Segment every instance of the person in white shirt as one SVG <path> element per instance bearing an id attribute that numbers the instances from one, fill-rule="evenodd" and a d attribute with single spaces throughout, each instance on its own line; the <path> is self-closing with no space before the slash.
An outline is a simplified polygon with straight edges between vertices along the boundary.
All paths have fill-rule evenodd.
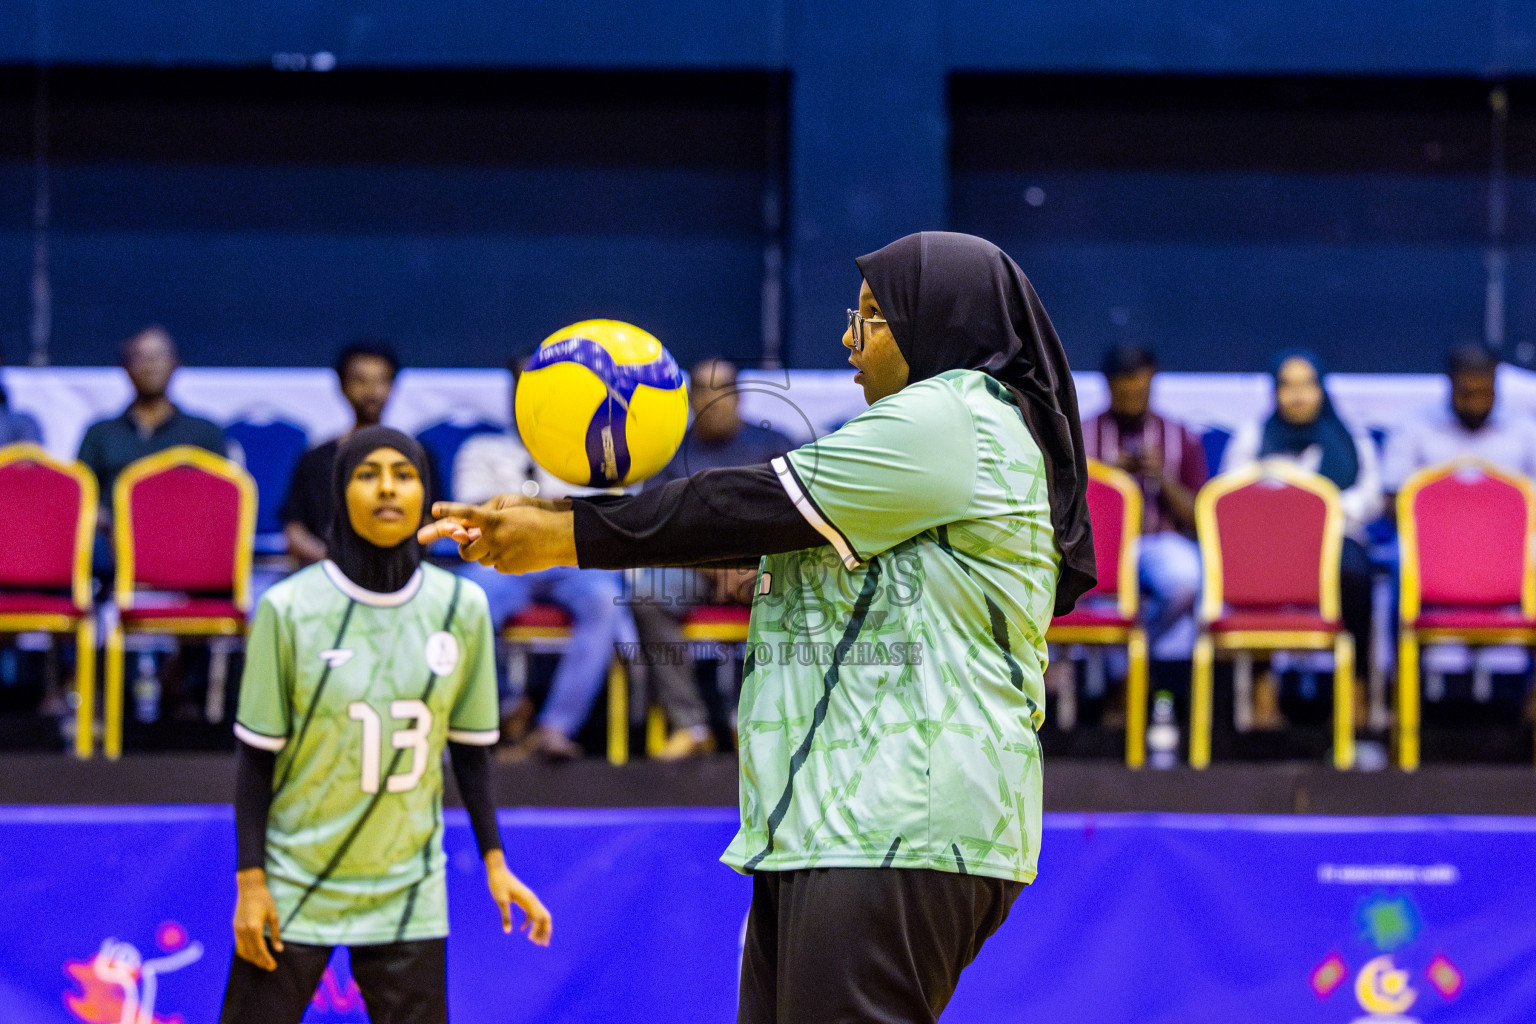
<path id="1" fill-rule="evenodd" d="M 1381 515 L 1385 506 L 1375 446 L 1369 435 L 1352 432 L 1339 417 L 1324 386 L 1324 368 L 1317 356 L 1303 352 L 1283 354 L 1274 365 L 1275 409 L 1267 419 L 1243 427 L 1227 446 L 1223 461 L 1223 471 L 1238 469 L 1259 459 L 1286 458 L 1331 480 L 1339 488 L 1345 520 L 1345 534 L 1341 562 L 1341 610 L 1344 623 L 1355 641 L 1357 678 L 1364 679 L 1369 666 L 1372 595 L 1371 567 L 1365 547 L 1367 526 Z M 1255 714 L 1258 725 L 1278 725 L 1278 706 L 1269 706 L 1265 693 L 1256 690 Z"/>
<path id="2" fill-rule="evenodd" d="M 1389 496 L 1398 493 L 1415 472 L 1462 458 L 1478 458 L 1508 472 L 1536 478 L 1536 422 L 1497 404 L 1498 357 L 1483 344 L 1468 344 L 1452 350 L 1447 363 L 1450 391 L 1450 403 L 1420 410 L 1388 437 L 1383 463 L 1383 481 Z M 1492 673 L 1525 674 L 1529 663 L 1525 650 L 1518 648 L 1482 648 L 1474 654 L 1456 645 L 1437 645 L 1425 651 L 1425 689 L 1431 697 L 1442 690 L 1444 673 L 1474 671 L 1473 694 L 1478 700 L 1489 700 L 1493 691 Z"/>
<path id="3" fill-rule="evenodd" d="M 506 575 L 479 564 L 465 563 L 460 571 L 487 591 L 493 625 L 497 628 L 536 601 L 557 605 L 571 615 L 572 639 L 556 670 L 535 727 L 519 744 L 517 751 L 558 761 L 582 756 L 582 748 L 574 741 L 604 685 L 616 642 L 633 633 L 626 608 L 621 604 L 622 578 L 617 571 L 558 567 L 523 575 Z M 502 494 L 517 493 L 551 500 L 600 492 L 567 484 L 540 468 L 514 433 L 471 436 L 460 448 L 453 465 L 453 493 L 460 502 L 479 503 Z M 524 694 L 512 692 L 505 677 L 500 682 L 505 733 L 518 731 L 530 710 Z M 513 364 L 514 389 L 519 367 Z"/>
<path id="4" fill-rule="evenodd" d="M 1497 404 L 1497 355 L 1481 344 L 1461 346 L 1450 354 L 1447 369 L 1450 385 L 1450 403 L 1422 410 L 1389 435 L 1383 462 L 1383 483 L 1388 494 L 1396 494 L 1415 472 L 1459 458 L 1476 457 L 1508 472 L 1536 478 L 1536 425 L 1530 418 L 1515 414 Z"/>

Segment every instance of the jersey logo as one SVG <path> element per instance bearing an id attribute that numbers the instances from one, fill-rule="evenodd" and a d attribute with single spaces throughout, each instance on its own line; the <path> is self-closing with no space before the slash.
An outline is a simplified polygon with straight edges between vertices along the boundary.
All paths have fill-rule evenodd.
<path id="1" fill-rule="evenodd" d="M 332 669 L 341 667 L 354 656 L 355 651 L 351 649 L 334 648 L 321 651 L 319 657 Z"/>
<path id="2" fill-rule="evenodd" d="M 428 637 L 425 647 L 425 660 L 431 672 L 435 675 L 441 676 L 452 672 L 459 662 L 460 655 L 459 646 L 454 636 L 448 631 L 438 631 Z"/>

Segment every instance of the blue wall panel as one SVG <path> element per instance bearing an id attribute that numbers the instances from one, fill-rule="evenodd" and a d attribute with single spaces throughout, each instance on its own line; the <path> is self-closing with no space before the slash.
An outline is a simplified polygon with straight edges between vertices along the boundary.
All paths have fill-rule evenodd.
<path id="1" fill-rule="evenodd" d="M 0 62 L 205 63 L 266 64 L 274 53 L 330 51 L 346 66 L 403 66 L 779 67 L 798 62 L 810 43 L 798 26 L 835 22 L 880 40 L 895 29 L 934 40 L 948 65 L 958 69 L 1031 70 L 1132 70 L 1165 72 L 1482 73 L 1536 71 L 1536 11 L 1506 0 L 1406 0 L 1400 4 L 1366 0 L 1246 3 L 1239 0 L 1162 0 L 1133 4 L 1107 0 L 1038 0 L 998 4 L 981 0 L 910 0 L 874 7 L 807 0 L 681 0 L 644 4 L 605 0 L 531 0 L 513 5 L 487 0 L 462 0 L 425 7 L 400 0 L 272 0 L 258 5 L 229 0 L 17 0 L 0 10 Z M 869 69 L 901 62 L 909 55 L 877 46 L 849 57 Z"/>
<path id="2" fill-rule="evenodd" d="M 751 357 L 760 350 L 765 149 L 769 146 L 765 75 L 717 75 L 656 81 L 623 75 L 294 75 L 203 71 L 155 74 L 54 73 L 49 149 L 49 271 L 53 292 L 52 362 L 76 365 L 111 361 L 118 340 L 147 322 L 162 322 L 179 338 L 188 363 L 209 365 L 325 363 L 347 338 L 365 334 L 393 339 L 410 365 L 497 365 L 566 323 L 598 315 L 633 320 L 658 334 L 686 361 L 714 352 Z M 0 205 L 0 287 L 31 277 L 33 165 L 23 138 L 0 154 L 0 181 L 12 184 Z M 0 293 L 0 344 L 16 362 L 27 349 L 30 292 L 14 285 Z"/>
<path id="3" fill-rule="evenodd" d="M 304 233 L 223 235 L 171 232 L 54 235 L 54 364 L 95 365 L 115 360 L 117 341 L 147 322 L 164 322 L 197 365 L 327 365 L 346 340 L 365 335 L 390 339 L 410 366 L 498 366 L 564 324 L 601 315 L 643 324 L 686 361 L 716 351 L 751 359 L 759 349 L 757 309 L 735 297 L 757 295 L 761 255 L 757 247 L 726 238 L 661 239 L 617 233 L 549 235 L 534 239 L 487 236 L 428 236 L 375 233 L 353 238 Z M 5 345 L 14 358 L 22 349 L 18 339 Z M 174 274 L 155 274 L 155 267 L 174 268 Z"/>
<path id="4" fill-rule="evenodd" d="M 1536 68 L 1529 38 L 1516 23 L 1522 18 L 1506 0 L 1407 0 L 1395 4 L 1371 0 L 1290 0 L 1254 3 L 1237 0 L 1164 0 L 1147 3 L 1123 3 L 1116 0 L 1045 0 L 1029 3 L 993 3 L 986 0 L 951 0 L 948 6 L 951 66 L 971 70 L 1132 71 L 1214 73 L 1482 73 L 1498 68 Z"/>
<path id="5" fill-rule="evenodd" d="M 426 85 L 436 72 L 561 70 L 578 80 L 599 70 L 642 69 L 661 80 L 682 70 L 755 69 L 783 77 L 719 136 L 700 121 L 637 128 L 655 140 L 641 154 L 556 152 L 529 159 L 422 153 L 457 131 L 486 136 L 484 119 L 467 128 L 451 105 L 428 99 L 394 126 L 418 148 L 320 161 L 284 154 L 323 129 L 221 133 L 194 115 L 182 134 L 207 140 L 203 155 L 68 146 L 69 118 L 51 125 L 54 360 L 99 362 L 121 334 L 147 319 L 164 320 L 188 342 L 192 362 L 310 362 L 356 331 L 396 335 L 414 363 L 488 363 L 576 315 L 629 315 L 657 331 L 687 360 L 710 350 L 747 355 L 781 327 L 783 355 L 795 366 L 840 366 L 839 321 L 858 284 L 852 258 L 912 230 L 949 226 L 993 236 L 1027 263 L 1077 360 L 1110 341 L 1138 339 L 1164 348 L 1171 367 L 1249 368 L 1282 343 L 1315 343 L 1342 368 L 1428 369 L 1447 345 L 1483 335 L 1487 253 L 1509 247 L 1507 353 L 1536 363 L 1536 273 L 1524 248 L 1536 231 L 1532 167 L 1518 165 L 1507 241 L 1486 231 L 1488 115 L 1456 112 L 1476 140 L 1454 167 L 1302 166 L 1348 136 L 1250 110 L 1222 116 L 1219 102 L 1234 83 L 1268 75 L 1361 77 L 1428 97 L 1425 119 L 1435 121 L 1433 82 L 1472 84 L 1514 75 L 1510 160 L 1519 165 L 1534 141 L 1518 126 L 1533 98 L 1518 77 L 1536 75 L 1536 5 L 1500 0 L 1366 0 L 1079 2 L 736 0 L 457 2 L 425 6 L 398 0 L 151 0 L 17 0 L 0 8 L 0 150 L 0 344 L 11 361 L 23 359 L 31 317 L 32 65 L 95 65 L 107 69 L 231 68 L 315 67 L 314 54 L 329 53 L 339 74 L 279 76 L 256 91 L 321 97 L 350 70 L 393 69 Z M 1127 117 L 1123 164 L 1054 161 L 1049 137 L 1022 148 L 998 131 L 993 158 L 955 153 L 955 74 L 974 72 L 1194 76 L 1209 92 L 1184 112 L 1226 133 L 1251 157 L 1245 167 L 1169 162 L 1159 121 Z M 610 136 L 640 74 L 609 89 L 606 128 L 549 103 L 549 124 L 573 138 Z M 196 86 L 136 101 L 171 126 L 201 98 Z M 121 139 L 139 134 L 131 102 L 119 110 Z M 687 159 L 657 163 L 656 154 L 686 137 Z M 783 250 L 783 296 L 765 270 Z M 1030 186 L 1047 193 L 1041 207 L 1021 201 Z M 716 85 L 699 78 L 692 91 L 707 102 Z M 1405 146 L 1422 143 L 1398 111 Z M 1024 89 L 1014 103 L 1057 102 Z"/>
<path id="6" fill-rule="evenodd" d="M 953 222 L 957 228 L 991 237 L 1011 253 L 1032 277 L 1076 366 L 1096 367 L 1102 350 L 1115 343 L 1135 343 L 1155 348 L 1167 369 L 1226 371 L 1263 370 L 1268 354 L 1293 347 L 1316 348 L 1340 371 L 1437 371 L 1450 344 L 1479 340 L 1483 331 L 1485 270 L 1478 182 L 1316 175 L 975 172 L 956 176 Z M 1404 224 L 1394 215 L 1415 208 L 1426 212 Z M 1025 194 L 1032 187 L 1041 205 L 1032 207 Z"/>
<path id="7" fill-rule="evenodd" d="M 117 0 L 17 0 L 0 23 L 0 62 L 199 64 L 267 65 L 275 54 L 328 52 L 344 67 L 412 66 L 771 67 L 783 62 L 783 14 L 780 0 L 672 0 L 659 4 L 622 3 L 615 0 L 521 0 L 517 4 L 480 0 L 424 5 L 403 0 L 268 0 L 259 4 L 231 0 L 161 0 L 149 3 L 124 3 Z"/>

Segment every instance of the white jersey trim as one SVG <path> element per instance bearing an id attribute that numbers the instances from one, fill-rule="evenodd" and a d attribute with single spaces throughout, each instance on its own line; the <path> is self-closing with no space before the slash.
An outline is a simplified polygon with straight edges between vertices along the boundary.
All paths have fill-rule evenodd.
<path id="1" fill-rule="evenodd" d="M 491 746 L 496 744 L 501 736 L 498 729 L 478 731 L 449 729 L 447 733 L 447 739 L 453 742 L 467 745 L 482 746 Z"/>
<path id="2" fill-rule="evenodd" d="M 255 732 L 237 722 L 233 726 L 234 734 L 240 741 L 252 747 L 271 752 L 281 751 L 286 745 L 287 737 L 273 737 Z"/>
<path id="3" fill-rule="evenodd" d="M 776 473 L 787 495 L 808 523 L 834 546 L 847 568 L 853 570 L 859 566 L 860 560 L 845 537 L 820 512 L 800 485 L 786 459 L 780 456 L 771 460 L 770 464 Z"/>
<path id="4" fill-rule="evenodd" d="M 378 593 L 365 589 L 349 579 L 333 561 L 327 559 L 322 563 L 324 571 L 330 580 L 343 594 L 360 603 L 374 607 L 387 608 L 399 607 L 410 601 L 420 589 L 424 577 L 422 571 L 419 567 L 402 588 L 392 593 Z"/>

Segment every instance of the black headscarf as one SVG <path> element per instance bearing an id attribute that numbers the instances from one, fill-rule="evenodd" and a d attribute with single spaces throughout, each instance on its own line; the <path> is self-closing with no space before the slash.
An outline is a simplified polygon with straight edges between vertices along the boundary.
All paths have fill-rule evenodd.
<path id="1" fill-rule="evenodd" d="M 915 383 L 952 369 L 979 369 L 1002 383 L 1011 393 L 1028 428 L 1043 453 L 1055 541 L 1061 556 L 1054 614 L 1065 614 L 1097 581 L 1086 495 L 1087 472 L 1074 383 L 1062 346 L 1033 287 L 1017 264 L 994 244 L 972 235 L 947 232 L 923 232 L 907 236 L 856 260 L 909 367 L 909 383 Z"/>
<path id="2" fill-rule="evenodd" d="M 384 594 L 393 593 L 404 587 L 418 568 L 421 557 L 421 546 L 413 534 L 391 549 L 376 546 L 358 534 L 351 524 L 346 504 L 346 488 L 355 469 L 372 452 L 381 448 L 394 448 L 413 464 L 421 478 L 424 498 L 431 493 L 428 462 L 424 449 L 416 440 L 396 430 L 381 426 L 371 426 L 358 430 L 340 443 L 334 465 L 332 482 L 333 514 L 328 541 L 328 556 L 351 581 L 369 591 Z"/>
<path id="3" fill-rule="evenodd" d="M 1298 350 L 1281 354 L 1271 365 L 1277 393 L 1281 366 L 1293 359 L 1299 359 L 1311 365 L 1317 377 L 1322 399 L 1318 415 L 1312 422 L 1305 424 L 1291 424 L 1281 416 L 1278 405 L 1264 425 L 1259 455 L 1297 455 L 1313 447 L 1320 449 L 1321 461 L 1317 471 L 1344 491 L 1356 482 L 1359 470 L 1358 453 L 1353 436 L 1336 412 L 1324 383 L 1326 370 L 1320 358 L 1311 353 Z"/>

